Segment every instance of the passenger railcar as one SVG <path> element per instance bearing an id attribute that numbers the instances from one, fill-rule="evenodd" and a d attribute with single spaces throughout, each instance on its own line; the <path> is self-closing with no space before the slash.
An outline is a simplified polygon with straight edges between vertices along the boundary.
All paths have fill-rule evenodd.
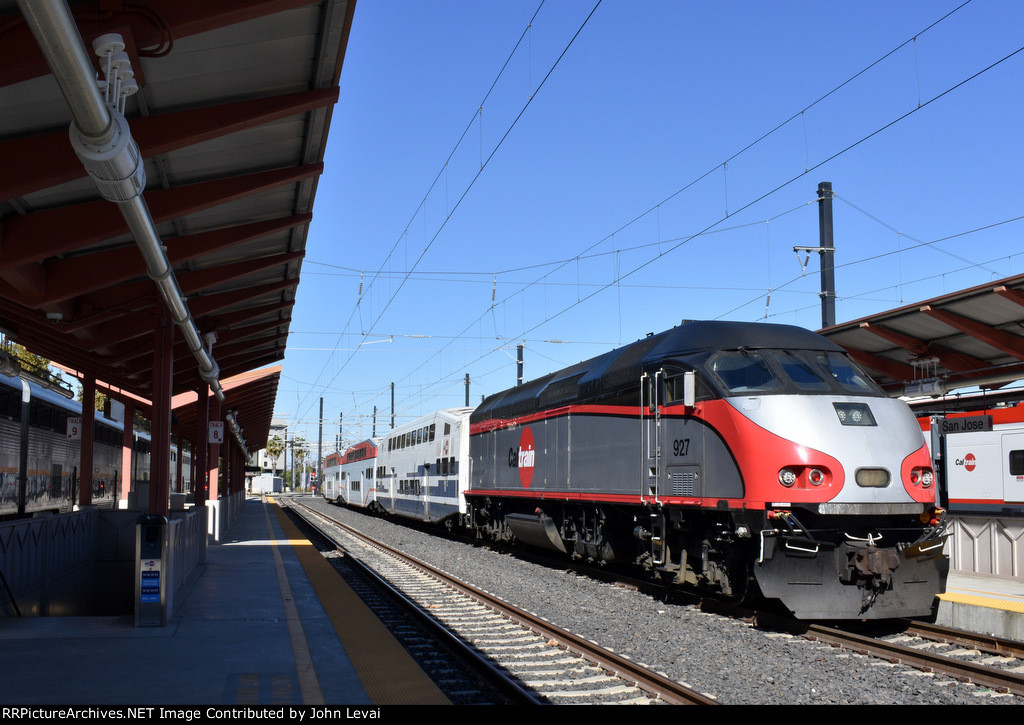
<path id="1" fill-rule="evenodd" d="M 994 408 L 981 412 L 944 415 L 921 419 L 921 427 L 931 435 L 935 466 L 939 473 L 941 502 L 952 512 L 1004 516 L 1024 516 L 1024 406 Z"/>
<path id="2" fill-rule="evenodd" d="M 836 344 L 801 328 L 755 323 L 691 322 L 487 398 L 470 416 L 471 471 L 466 498 L 465 524 L 497 541 L 514 539 L 601 562 L 635 562 L 668 582 L 689 585 L 739 599 L 756 592 L 781 602 L 798 618 L 881 618 L 928 615 L 949 569 L 943 552 L 945 521 L 937 499 L 932 465 L 922 432 L 908 406 L 885 395 Z"/>
<path id="3" fill-rule="evenodd" d="M 343 454 L 336 452 L 330 454 L 325 457 L 323 473 L 323 478 L 320 488 L 321 495 L 329 502 L 337 504 L 341 504 L 343 500 L 341 496 L 339 487 Z"/>
<path id="4" fill-rule="evenodd" d="M 69 511 L 78 502 L 81 441 L 68 436 L 68 419 L 82 416 L 82 404 L 32 383 L 27 383 L 30 393 L 25 513 Z M 22 384 L 19 379 L 0 375 L 0 516 L 16 515 L 19 510 L 20 455 L 22 435 Z M 92 488 L 92 504 L 99 506 L 116 506 L 120 496 L 123 424 L 97 414 L 95 419 Z M 132 480 L 142 483 L 149 481 L 149 441 L 136 436 L 132 460 Z"/>
<path id="5" fill-rule="evenodd" d="M 469 415 L 472 408 L 453 408 L 439 411 L 393 429 L 381 442 L 377 451 L 373 506 L 394 515 L 430 522 L 446 522 L 453 526 L 459 524 L 459 515 L 465 513 L 465 492 L 469 455 Z"/>
<path id="6" fill-rule="evenodd" d="M 361 508 L 369 507 L 375 501 L 375 466 L 377 454 L 377 442 L 368 440 L 353 446 L 346 450 L 343 462 L 339 468 L 340 477 L 338 486 L 338 490 L 342 503 Z"/>

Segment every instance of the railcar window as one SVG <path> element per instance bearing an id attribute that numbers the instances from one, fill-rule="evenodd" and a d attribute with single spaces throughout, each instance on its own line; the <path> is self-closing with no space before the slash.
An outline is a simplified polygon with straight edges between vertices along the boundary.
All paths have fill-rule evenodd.
<path id="1" fill-rule="evenodd" d="M 840 353 L 827 352 L 817 354 L 817 360 L 823 368 L 827 372 L 844 388 L 853 392 L 868 394 L 882 394 L 878 387 L 848 359 Z"/>
<path id="2" fill-rule="evenodd" d="M 435 439 L 435 434 L 436 424 L 431 424 L 429 427 L 429 441 L 434 441 Z"/>
<path id="3" fill-rule="evenodd" d="M 666 399 L 669 403 L 681 402 L 684 398 L 684 375 L 679 375 L 667 378 L 665 383 Z M 698 401 L 708 400 L 714 398 L 714 394 L 699 374 L 696 381 L 695 399 Z"/>
<path id="4" fill-rule="evenodd" d="M 828 382 L 805 360 L 792 353 L 783 351 L 775 351 L 773 356 L 785 373 L 799 389 L 810 391 L 827 391 L 830 387 Z"/>
<path id="5" fill-rule="evenodd" d="M 1010 475 L 1019 476 L 1024 476 L 1024 450 L 1012 450 L 1009 454 L 1009 469 Z"/>
<path id="6" fill-rule="evenodd" d="M 759 353 L 744 350 L 736 352 L 727 352 L 719 355 L 711 362 L 710 369 L 724 384 L 729 393 L 736 394 L 758 392 L 762 393 L 775 391 L 781 388 L 781 382 L 772 372 L 763 356 Z"/>

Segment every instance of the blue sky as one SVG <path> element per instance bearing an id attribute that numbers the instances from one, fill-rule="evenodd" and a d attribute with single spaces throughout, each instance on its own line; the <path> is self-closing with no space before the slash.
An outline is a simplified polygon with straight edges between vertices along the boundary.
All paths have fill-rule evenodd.
<path id="1" fill-rule="evenodd" d="M 378 436 L 390 427 L 392 382 L 395 386 L 396 422 L 464 402 L 464 375 L 471 375 L 471 402 L 515 384 L 517 343 L 525 346 L 525 377 L 533 378 L 690 319 L 734 319 L 820 327 L 818 259 L 798 256 L 792 247 L 818 245 L 817 185 L 828 180 L 834 190 L 837 320 L 842 322 L 1024 271 L 1024 202 L 1020 201 L 1024 118 L 1024 3 L 1008 0 L 826 3 L 818 2 L 558 0 L 478 1 L 361 0 L 356 9 L 296 303 L 275 413 L 292 425 L 292 434 L 316 441 L 320 397 L 324 397 L 325 437 L 331 451 L 342 414 L 346 442 L 370 437 L 375 404 Z"/>

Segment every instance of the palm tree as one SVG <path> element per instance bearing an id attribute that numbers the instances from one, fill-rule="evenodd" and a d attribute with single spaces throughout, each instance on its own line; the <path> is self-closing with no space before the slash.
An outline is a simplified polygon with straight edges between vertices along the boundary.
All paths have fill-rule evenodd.
<path id="1" fill-rule="evenodd" d="M 298 437 L 293 440 L 293 461 L 297 472 L 298 480 L 293 480 L 292 490 L 302 490 L 301 486 L 305 481 L 305 461 L 307 454 L 305 447 L 305 439 Z"/>
<path id="2" fill-rule="evenodd" d="M 266 449 L 267 454 L 271 459 L 273 476 L 276 476 L 276 464 L 278 459 L 284 450 L 284 442 L 276 435 L 267 442 Z"/>

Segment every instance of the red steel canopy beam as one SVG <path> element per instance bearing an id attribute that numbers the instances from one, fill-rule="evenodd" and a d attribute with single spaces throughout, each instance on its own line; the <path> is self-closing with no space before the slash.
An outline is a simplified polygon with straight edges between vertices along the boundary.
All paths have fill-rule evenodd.
<path id="1" fill-rule="evenodd" d="M 880 357 L 858 349 L 846 349 L 854 360 L 863 366 L 887 376 L 897 381 L 911 381 L 915 375 L 912 367 L 899 362 Z"/>
<path id="2" fill-rule="evenodd" d="M 197 317 L 197 321 L 203 329 L 216 330 L 224 330 L 239 324 L 247 323 L 271 314 L 277 314 L 286 309 L 292 308 L 294 301 L 283 301 L 257 307 L 252 307 L 226 314 Z M 290 316 L 284 316 L 272 322 L 268 321 L 270 325 L 276 324 L 289 323 L 291 320 Z"/>
<path id="3" fill-rule="evenodd" d="M 1015 357 L 1020 360 L 1024 360 L 1024 338 L 1006 332 L 954 313 L 927 305 L 920 308 L 920 311 L 1002 352 Z"/>
<path id="4" fill-rule="evenodd" d="M 202 316 L 237 305 L 246 303 L 261 296 L 295 287 L 299 283 L 299 279 L 288 279 L 224 293 L 209 295 L 189 300 L 189 306 L 194 318 L 198 319 Z M 131 317 L 125 317 L 116 321 L 103 323 L 88 348 L 93 353 L 104 348 L 147 334 L 152 325 L 145 317 L 138 319 Z"/>
<path id="5" fill-rule="evenodd" d="M 37 308 L 87 294 L 146 276 L 146 265 L 141 255 L 135 253 L 134 248 L 109 250 L 71 259 L 54 258 L 44 263 L 45 284 L 35 295 L 17 295 L 9 293 L 8 298 L 30 307 Z M 261 238 L 308 223 L 312 220 L 312 214 L 302 214 L 289 217 L 203 232 L 165 240 L 168 260 L 173 265 L 196 259 L 205 254 Z"/>
<path id="6" fill-rule="evenodd" d="M 333 87 L 273 97 L 131 119 L 132 135 L 145 159 L 337 103 L 340 89 Z M 0 155 L 7 167 L 19 169 L 19 173 L 0 177 L 0 199 L 11 199 L 87 176 L 85 168 L 74 152 L 66 129 L 58 132 L 13 139 L 0 143 Z"/>
<path id="7" fill-rule="evenodd" d="M 991 366 L 986 362 L 965 354 L 923 341 L 913 337 L 901 334 L 872 323 L 865 322 L 860 324 L 861 328 L 898 345 L 917 357 L 932 356 L 936 357 L 944 367 L 951 371 L 960 373 L 982 375 L 984 370 Z"/>
<path id="8" fill-rule="evenodd" d="M 174 40 L 312 4 L 318 0 L 165 0 L 147 0 L 145 5 L 117 0 L 103 0 L 99 2 L 73 6 L 72 13 L 87 47 L 93 38 L 114 28 L 123 29 L 131 36 L 125 41 L 133 42 L 141 56 L 150 55 L 168 46 Z M 3 30 L 3 40 L 0 44 L 0 87 L 48 74 L 50 70 L 37 44 L 20 14 L 0 16 L 0 26 Z"/>
<path id="9" fill-rule="evenodd" d="M 9 215 L 0 219 L 0 274 L 10 270 L 93 244 L 109 240 L 128 233 L 126 224 L 117 207 L 104 199 L 18 216 Z M 146 198 L 152 217 L 157 224 L 209 209 L 271 189 L 317 176 L 323 172 L 323 163 L 315 163 L 165 189 L 147 191 Z"/>
<path id="10" fill-rule="evenodd" d="M 994 293 L 1004 298 L 1013 302 L 1019 306 L 1024 307 L 1024 292 L 1018 289 L 1009 288 L 1004 285 L 1000 285 L 992 289 Z"/>
<path id="11" fill-rule="evenodd" d="M 189 272 L 178 272 L 176 276 L 183 295 L 195 294 L 211 286 L 238 279 L 270 267 L 287 264 L 304 256 L 304 251 L 267 256 L 231 264 L 220 265 L 201 270 Z M 96 299 L 82 299 L 83 304 L 91 304 L 95 309 L 101 305 L 115 311 L 118 316 L 130 308 L 131 301 L 143 298 L 152 292 L 153 283 L 148 278 L 134 282 L 122 284 L 114 288 L 97 293 Z"/>
<path id="12" fill-rule="evenodd" d="M 218 361 L 248 354 L 250 359 L 255 355 L 263 355 L 270 352 L 275 352 L 279 347 L 282 351 L 284 347 L 277 344 L 287 339 L 288 333 L 281 333 L 261 341 L 261 345 L 255 348 L 251 343 L 239 343 L 232 345 L 222 345 L 219 337 L 215 348 Z M 151 351 L 148 355 L 144 352 L 134 356 L 135 364 L 124 364 L 131 361 L 120 361 L 132 375 L 147 376 L 153 372 Z M 187 361 L 191 356 L 191 352 L 186 345 L 175 341 L 173 355 L 174 362 Z M 183 377 L 191 373 L 190 369 L 174 367 L 182 372 L 175 377 Z"/>

